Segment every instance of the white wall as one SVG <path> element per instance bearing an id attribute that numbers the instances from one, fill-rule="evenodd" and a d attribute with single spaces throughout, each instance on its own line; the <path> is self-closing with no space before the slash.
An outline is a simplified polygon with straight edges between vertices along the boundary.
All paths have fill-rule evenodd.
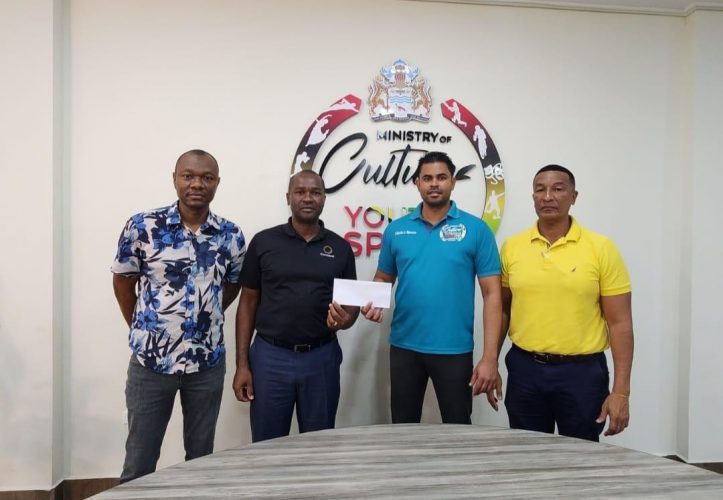
<path id="1" fill-rule="evenodd" d="M 5 216 L 3 223 L 4 241 L 0 248 L 0 339 L 0 365 L 3 373 L 0 385 L 0 489 L 21 489 L 48 488 L 53 478 L 54 410 L 54 296 L 53 292 L 54 266 L 54 202 L 55 192 L 54 147 L 54 79 L 53 2 L 13 0 L 0 3 L 0 67 L 4 69 L 0 96 L 0 149 L 2 153 L 0 210 Z"/>
<path id="2" fill-rule="evenodd" d="M 720 49 L 723 45 L 723 12 L 702 12 L 690 16 L 690 24 L 692 31 L 692 127 L 693 133 L 691 163 L 692 191 L 691 242 L 690 350 L 688 458 L 693 461 L 720 461 L 723 454 L 723 436 L 720 419 L 723 414 L 723 370 L 721 362 L 721 334 L 723 330 L 723 315 L 720 302 L 723 297 L 723 246 L 721 242 L 721 207 L 719 191 L 723 183 L 721 128 L 721 118 L 723 114 L 723 96 L 720 91 L 723 80 L 723 55 Z"/>
<path id="3" fill-rule="evenodd" d="M 293 152 L 310 122 L 332 101 L 350 92 L 366 99 L 368 84 L 380 67 L 401 56 L 419 67 L 431 84 L 436 109 L 440 98 L 457 97 L 484 122 L 500 151 L 507 175 L 506 211 L 497 241 L 529 226 L 535 218 L 530 197 L 531 174 L 541 165 L 555 161 L 574 169 L 581 193 L 574 211 L 584 225 L 613 237 L 623 252 L 633 277 L 636 337 L 631 428 L 610 442 L 657 454 L 682 454 L 691 459 L 723 460 L 723 446 L 709 435 L 720 435 L 721 378 L 716 345 L 721 320 L 714 299 L 720 296 L 720 238 L 715 231 L 715 180 L 721 180 L 715 161 L 719 152 L 721 63 L 718 51 L 723 24 L 720 13 L 700 12 L 685 18 L 377 0 L 365 2 L 293 1 L 158 2 L 69 0 L 63 24 L 69 38 L 64 60 L 53 65 L 52 2 L 5 2 L 0 9 L 0 35 L 22 39 L 25 52 L 19 55 L 0 44 L 0 59 L 19 67 L 16 83 L 0 96 L 15 121 L 2 124 L 2 137 L 9 138 L 11 161 L 1 167 L 14 189 L 1 200 L 6 213 L 21 206 L 46 223 L 29 225 L 23 220 L 9 220 L 10 227 L 38 244 L 22 253 L 36 264 L 30 269 L 4 264 L 0 278 L 0 325 L 7 348 L 0 351 L 6 369 L 0 385 L 0 398 L 11 410 L 0 412 L 0 471 L 0 489 L 48 488 L 57 479 L 118 476 L 125 437 L 123 389 L 128 355 L 126 331 L 111 292 L 109 268 L 121 226 L 131 213 L 172 202 L 171 169 L 178 153 L 197 146 L 208 150 L 220 160 L 222 182 L 212 209 L 238 222 L 248 236 L 287 217 L 283 194 Z M 388 378 L 386 332 L 362 322 L 344 336 L 343 394 L 338 421 L 339 426 L 387 422 Z M 217 450 L 250 442 L 247 407 L 236 402 L 230 389 L 232 356 L 217 435 Z M 62 272 L 62 285 L 62 342 L 52 348 L 54 295 L 47 277 Z M 179 414 L 170 425 L 160 466 L 183 460 Z M 53 78 L 62 64 L 65 126 L 53 126 Z M 62 222 L 67 251 L 62 269 L 53 269 L 53 218 Z M 506 425 L 506 418 L 477 400 L 474 411 L 475 423 Z M 64 178 L 53 183 L 53 144 L 60 137 L 65 150 Z M 65 451 L 53 476 L 49 457 L 52 440 Z M 16 249 L 6 244 L 0 250 L 3 264 L 18 258 Z M 359 259 L 360 277 L 370 276 L 376 260 Z M 425 409 L 424 421 L 439 421 L 432 397 Z M 64 343 L 64 376 L 51 361 Z M 53 395 L 66 401 L 63 416 L 53 412 Z M 679 346 L 690 342 L 690 358 L 677 359 Z M 681 198 L 692 202 L 690 213 L 670 201 Z M 67 200 L 63 214 L 53 203 L 53 196 Z M 677 410 L 690 391 L 690 412 Z M 229 351 L 233 351 L 233 328 L 226 328 Z M 29 337 L 35 347 L 32 353 L 20 347 Z M 329 225 L 342 223 L 329 211 Z M 690 80 L 681 68 L 693 68 Z"/>

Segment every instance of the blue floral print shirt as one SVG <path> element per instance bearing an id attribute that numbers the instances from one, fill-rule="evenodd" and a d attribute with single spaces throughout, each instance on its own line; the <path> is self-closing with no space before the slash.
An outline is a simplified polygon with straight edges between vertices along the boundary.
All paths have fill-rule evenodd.
<path id="1" fill-rule="evenodd" d="M 129 334 L 129 344 L 141 364 L 159 373 L 170 374 L 192 373 L 214 367 L 225 354 L 223 332 L 224 314 L 222 304 L 223 282 L 238 283 L 245 250 L 245 240 L 242 232 L 235 224 L 210 212 L 206 221 L 194 234 L 182 224 L 177 202 L 170 206 L 134 215 L 127 223 L 120 237 L 116 257 L 111 269 L 113 273 L 139 277 L 137 288 L 138 297 Z"/>

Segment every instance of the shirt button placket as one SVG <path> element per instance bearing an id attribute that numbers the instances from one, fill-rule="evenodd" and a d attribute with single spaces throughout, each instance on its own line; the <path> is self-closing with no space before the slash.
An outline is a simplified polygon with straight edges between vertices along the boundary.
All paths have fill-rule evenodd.
<path id="1" fill-rule="evenodd" d="M 190 231 L 186 230 L 188 239 L 185 243 L 188 251 L 189 267 L 186 283 L 185 300 L 187 306 L 185 312 L 185 320 L 192 320 L 195 329 L 195 324 L 197 315 L 195 298 L 196 296 L 195 277 L 197 273 L 197 264 L 195 250 L 192 241 L 195 237 Z M 195 332 L 192 331 L 184 333 L 183 346 L 186 353 L 192 346 L 191 340 Z M 184 373 L 188 366 L 189 360 L 184 358 Z"/>

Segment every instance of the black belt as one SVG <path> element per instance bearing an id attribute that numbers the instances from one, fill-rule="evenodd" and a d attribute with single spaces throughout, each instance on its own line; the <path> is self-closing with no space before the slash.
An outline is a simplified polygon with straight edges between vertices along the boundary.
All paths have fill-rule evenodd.
<path id="1" fill-rule="evenodd" d="M 298 352 L 308 352 L 316 348 L 320 347 L 329 343 L 336 339 L 336 335 L 332 335 L 323 338 L 311 340 L 306 343 L 296 344 L 292 342 L 285 341 L 276 337 L 264 335 L 257 332 L 257 336 L 258 336 L 269 344 Z"/>
<path id="2" fill-rule="evenodd" d="M 525 350 L 514 344 L 513 343 L 512 349 L 531 357 L 537 362 L 543 364 L 561 364 L 573 362 L 589 361 L 590 360 L 601 355 L 603 353 L 597 353 L 573 355 L 551 354 L 552 353 L 533 352 Z"/>

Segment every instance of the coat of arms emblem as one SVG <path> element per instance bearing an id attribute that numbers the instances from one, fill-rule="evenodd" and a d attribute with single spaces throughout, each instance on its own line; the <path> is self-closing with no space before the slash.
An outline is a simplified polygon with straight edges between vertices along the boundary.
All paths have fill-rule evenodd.
<path id="1" fill-rule="evenodd" d="M 430 118 L 431 103 L 430 87 L 424 78 L 419 75 L 419 68 L 410 65 L 400 58 L 390 66 L 382 67 L 379 74 L 374 79 L 369 88 L 370 92 L 368 103 L 372 121 L 381 121 L 390 120 L 404 122 L 414 120 L 426 123 Z"/>

